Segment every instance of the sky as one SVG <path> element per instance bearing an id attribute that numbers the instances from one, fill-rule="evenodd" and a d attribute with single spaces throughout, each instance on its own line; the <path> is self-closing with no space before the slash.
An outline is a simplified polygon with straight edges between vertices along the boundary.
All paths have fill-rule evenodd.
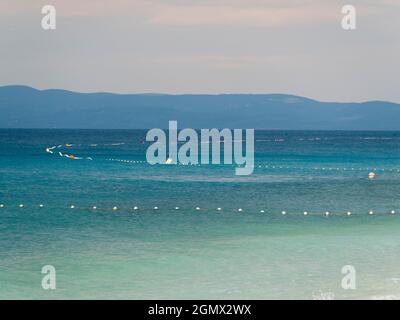
<path id="1" fill-rule="evenodd" d="M 377 100 L 400 102 L 400 0 L 318 0 L 107 0 L 0 0 L 0 85 L 23 84 L 40 89 L 59 88 L 83 92 L 150 93 L 285 93 L 303 96 L 319 100 L 343 102 Z M 346 30 L 341 27 L 342 8 L 346 4 L 354 5 L 357 11 L 357 30 Z M 45 30 L 41 29 L 42 7 L 49 4 L 56 8 L 57 30 Z"/>

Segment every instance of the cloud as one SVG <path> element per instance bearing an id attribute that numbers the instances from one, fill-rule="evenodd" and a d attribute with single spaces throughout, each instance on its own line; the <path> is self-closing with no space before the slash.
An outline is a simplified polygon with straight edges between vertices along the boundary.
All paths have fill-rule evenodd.
<path id="1" fill-rule="evenodd" d="M 71 0 L 51 0 L 53 1 L 42 0 L 18 1 L 14 0 L 0 0 L 0 15 L 11 15 L 15 16 L 34 15 L 40 15 L 42 6 L 51 4 L 56 8 L 58 16 L 71 17 L 81 16 L 96 17 L 100 16 L 104 17 L 116 15 L 130 15 L 134 16 L 142 12 L 151 5 L 151 0 L 147 1 L 141 0 Z"/>
<path id="2" fill-rule="evenodd" d="M 216 25 L 239 26 L 277 26 L 290 25 L 304 23 L 314 23 L 317 21 L 329 21 L 337 18 L 340 11 L 328 6 L 305 6 L 299 7 L 295 6 L 287 7 L 279 7 L 223 5 L 170 5 L 156 5 L 154 11 L 147 21 L 149 23 L 156 24 L 182 26 L 207 25 L 215 26 Z"/>
<path id="3" fill-rule="evenodd" d="M 155 58 L 145 58 L 140 60 L 141 63 L 163 66 L 167 65 L 170 66 L 190 66 L 195 65 L 203 67 L 209 67 L 223 69 L 258 68 L 262 66 L 274 66 L 282 63 L 287 62 L 287 57 L 280 55 L 259 56 L 253 55 L 201 55 L 191 54 L 193 55 L 178 56 L 180 55 L 153 57 Z"/>
<path id="4" fill-rule="evenodd" d="M 337 21 L 341 16 L 341 8 L 344 4 L 339 1 L 325 0 L 316 1 L 312 0 L 190 0 L 98 0 L 52 0 L 51 4 L 56 7 L 58 16 L 69 17 L 100 17 L 104 19 L 114 17 L 139 22 L 144 22 L 151 25 L 192 26 L 231 26 L 244 27 L 249 26 L 264 27 L 289 26 L 303 24 L 313 24 L 333 21 Z M 24 2 L 12 0 L 0 0 L 0 16 L 40 16 L 42 6 L 48 4 L 48 0 L 33 0 Z M 381 9 L 400 5 L 398 0 L 383 0 L 377 3 L 367 1 L 355 4 L 359 14 L 363 13 L 365 8 Z"/>

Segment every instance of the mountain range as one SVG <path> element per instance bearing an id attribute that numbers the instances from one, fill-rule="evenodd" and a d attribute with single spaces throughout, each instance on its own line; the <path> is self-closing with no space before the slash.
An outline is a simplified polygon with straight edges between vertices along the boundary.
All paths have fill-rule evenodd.
<path id="1" fill-rule="evenodd" d="M 400 104 L 380 101 L 372 101 L 361 103 L 352 103 L 324 102 L 292 95 L 278 94 L 186 94 L 179 95 L 161 94 L 124 94 L 102 93 L 80 93 L 57 89 L 39 90 L 25 86 L 1 86 L 0 91 L 0 128 L 51 128 L 104 129 L 133 129 L 168 128 L 168 120 L 177 120 L 180 128 L 247 128 L 281 130 L 400 130 Z"/>

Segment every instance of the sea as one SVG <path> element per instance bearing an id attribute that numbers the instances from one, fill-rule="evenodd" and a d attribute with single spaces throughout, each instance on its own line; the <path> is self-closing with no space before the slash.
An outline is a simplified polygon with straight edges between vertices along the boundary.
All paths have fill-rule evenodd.
<path id="1" fill-rule="evenodd" d="M 150 165 L 146 160 L 146 130 L 118 130 L 0 129 L 0 299 L 318 299 L 400 299 L 400 132 L 292 131 L 256 130 L 254 173 L 248 176 L 235 176 L 236 164 L 196 165 Z M 49 265 L 52 277 L 49 281 Z M 46 286 L 51 280 L 54 286 Z"/>

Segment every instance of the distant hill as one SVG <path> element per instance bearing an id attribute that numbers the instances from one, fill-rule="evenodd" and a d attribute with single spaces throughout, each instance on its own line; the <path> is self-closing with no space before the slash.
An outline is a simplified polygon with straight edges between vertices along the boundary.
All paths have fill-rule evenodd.
<path id="1" fill-rule="evenodd" d="M 2 86 L 0 90 L 0 128 L 51 128 L 124 129 L 167 128 L 169 120 L 177 120 L 180 128 L 188 127 L 195 128 L 236 128 L 316 130 L 400 130 L 400 104 L 377 101 L 361 103 L 333 103 L 321 102 L 297 96 L 277 94 L 232 94 L 210 95 L 188 94 L 182 95 L 148 94 L 79 93 L 62 90 L 38 90 L 24 86 Z"/>

